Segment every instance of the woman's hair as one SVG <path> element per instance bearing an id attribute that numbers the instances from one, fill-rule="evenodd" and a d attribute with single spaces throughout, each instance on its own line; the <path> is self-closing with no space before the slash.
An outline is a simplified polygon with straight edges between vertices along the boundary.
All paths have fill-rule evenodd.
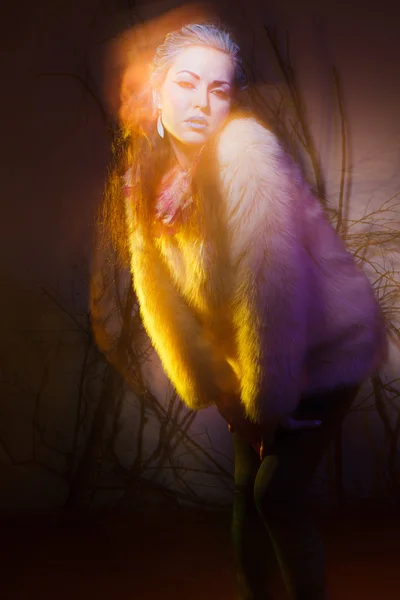
<path id="1" fill-rule="evenodd" d="M 163 174 L 174 167 L 174 159 L 168 139 L 161 139 L 156 130 L 156 120 L 157 116 L 154 104 L 154 92 L 162 83 L 170 67 L 179 53 L 191 46 L 204 46 L 214 48 L 229 55 L 235 67 L 235 82 L 233 108 L 240 104 L 235 93 L 246 88 L 246 78 L 239 48 L 226 28 L 211 22 L 186 24 L 179 30 L 168 33 L 164 41 L 157 49 L 153 60 L 150 79 L 145 89 L 139 94 L 131 95 L 129 102 L 133 108 L 131 112 L 122 108 L 123 120 L 122 126 L 115 136 L 112 151 L 113 153 L 106 184 L 104 200 L 100 209 L 98 222 L 100 239 L 100 245 L 112 251 L 112 255 L 120 265 L 129 265 L 129 251 L 126 227 L 125 205 L 126 199 L 123 192 L 122 177 L 129 168 L 133 167 L 134 181 L 131 200 L 135 211 L 137 221 L 148 231 L 153 221 L 154 205 L 157 187 Z"/>
<path id="2" fill-rule="evenodd" d="M 198 24 L 190 24 L 186 25 L 179 30 L 169 33 L 166 37 L 164 42 L 158 47 L 153 62 L 152 69 L 151 82 L 154 88 L 158 88 L 162 84 L 168 70 L 178 55 L 187 48 L 191 46 L 205 46 L 213 48 L 227 54 L 230 58 L 235 67 L 235 90 L 243 90 L 246 86 L 246 78 L 239 47 L 235 42 L 228 30 L 220 26 L 210 22 Z"/>

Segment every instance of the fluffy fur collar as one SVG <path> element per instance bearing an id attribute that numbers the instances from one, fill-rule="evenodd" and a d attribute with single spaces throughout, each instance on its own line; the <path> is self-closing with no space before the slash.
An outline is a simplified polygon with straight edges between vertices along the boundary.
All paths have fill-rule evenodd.
<path id="1" fill-rule="evenodd" d="M 202 236 L 184 225 L 175 235 L 150 238 L 140 230 L 127 201 L 127 215 L 131 252 L 131 270 L 144 324 L 166 372 L 182 400 L 193 410 L 213 404 L 223 394 L 239 395 L 247 416 L 255 422 L 262 423 L 289 414 L 296 408 L 302 393 L 331 388 L 339 384 L 360 382 L 380 365 L 385 355 L 386 343 L 382 317 L 370 283 L 351 257 L 327 220 L 319 202 L 312 196 L 297 167 L 285 153 L 274 135 L 253 118 L 239 117 L 230 121 L 217 138 L 214 170 L 218 179 L 211 186 L 206 180 L 203 189 L 205 211 L 210 214 Z"/>

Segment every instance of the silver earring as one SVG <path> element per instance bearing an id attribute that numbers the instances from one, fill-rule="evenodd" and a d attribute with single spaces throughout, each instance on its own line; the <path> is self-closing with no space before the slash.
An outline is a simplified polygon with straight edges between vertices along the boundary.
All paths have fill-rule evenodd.
<path id="1" fill-rule="evenodd" d="M 157 121 L 157 131 L 160 137 L 163 138 L 164 138 L 165 131 L 164 133 L 164 127 L 161 118 L 161 111 L 159 111 Z"/>

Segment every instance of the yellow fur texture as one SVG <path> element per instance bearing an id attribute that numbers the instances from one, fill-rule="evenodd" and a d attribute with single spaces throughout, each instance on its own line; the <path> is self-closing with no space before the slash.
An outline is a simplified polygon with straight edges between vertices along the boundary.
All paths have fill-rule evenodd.
<path id="1" fill-rule="evenodd" d="M 193 410 L 211 405 L 223 393 L 239 394 L 247 416 L 255 422 L 262 423 L 290 414 L 296 407 L 302 393 L 328 389 L 340 384 L 360 382 L 380 366 L 386 355 L 386 336 L 381 312 L 370 283 L 364 273 L 359 269 L 328 221 L 319 202 L 309 191 L 298 168 L 284 152 L 274 135 L 254 119 L 240 117 L 229 122 L 219 136 L 217 144 L 219 198 L 207 198 L 206 202 L 222 202 L 219 225 L 214 226 L 212 238 L 198 239 L 183 225 L 176 235 L 152 238 L 144 234 L 134 221 L 129 201 L 127 207 L 131 254 L 131 270 L 144 324 L 166 372 L 182 400 Z"/>

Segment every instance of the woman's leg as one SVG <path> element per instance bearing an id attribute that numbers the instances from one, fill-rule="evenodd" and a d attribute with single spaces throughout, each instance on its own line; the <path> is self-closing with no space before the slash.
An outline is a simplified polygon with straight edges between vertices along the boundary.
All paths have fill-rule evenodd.
<path id="1" fill-rule="evenodd" d="M 296 415 L 300 419 L 321 419 L 322 425 L 316 429 L 292 431 L 279 430 L 259 469 L 255 480 L 254 491 L 255 504 L 270 535 L 288 589 L 295 600 L 324 600 L 326 596 L 326 584 L 324 551 L 321 539 L 305 501 L 305 492 L 313 476 L 325 449 L 329 443 L 335 430 L 341 423 L 357 394 L 359 386 L 352 386 L 304 399 L 301 403 Z"/>
<path id="2" fill-rule="evenodd" d="M 233 514 L 231 531 L 234 554 L 237 570 L 237 580 L 240 600 L 269 600 L 262 590 L 267 568 L 268 550 L 273 554 L 269 537 L 254 503 L 254 484 L 256 475 L 261 463 L 259 457 L 251 444 L 240 438 L 238 434 L 233 433 L 235 465 Z"/>

